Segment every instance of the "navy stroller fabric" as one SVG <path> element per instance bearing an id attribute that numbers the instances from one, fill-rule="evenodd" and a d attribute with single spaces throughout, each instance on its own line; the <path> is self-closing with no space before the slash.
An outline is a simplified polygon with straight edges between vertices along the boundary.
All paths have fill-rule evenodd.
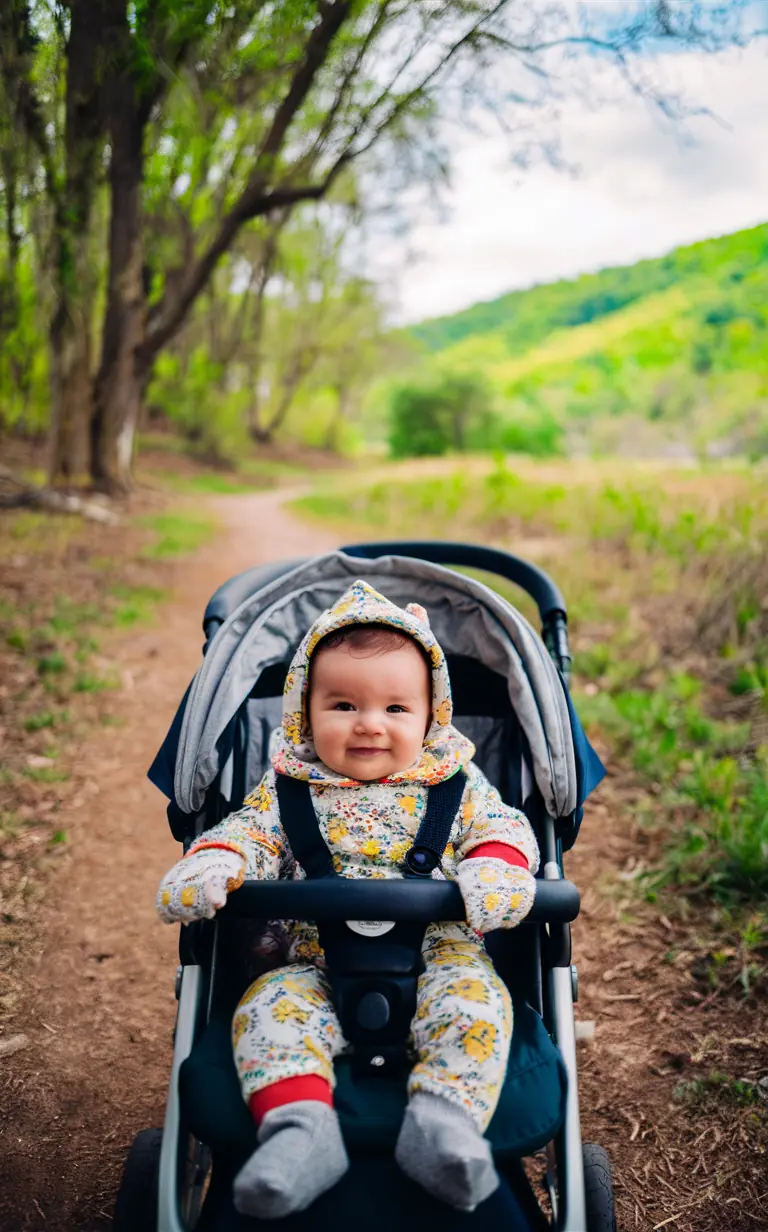
<path id="1" fill-rule="evenodd" d="M 281 1219 L 278 1224 L 282 1232 L 331 1232 L 362 1227 L 368 1232 L 391 1232 L 395 1229 L 418 1229 L 422 1232 L 435 1228 L 445 1232 L 531 1232 L 531 1225 L 508 1183 L 502 1178 L 499 1188 L 469 1216 L 432 1199 L 400 1171 L 390 1154 L 356 1158 L 355 1165 L 334 1188 L 322 1195 L 309 1210 Z M 232 1172 L 214 1169 L 213 1179 L 201 1220 L 196 1226 L 196 1232 L 254 1232 L 275 1228 L 275 1221 L 259 1221 L 238 1214 L 233 1207 L 231 1195 Z"/>

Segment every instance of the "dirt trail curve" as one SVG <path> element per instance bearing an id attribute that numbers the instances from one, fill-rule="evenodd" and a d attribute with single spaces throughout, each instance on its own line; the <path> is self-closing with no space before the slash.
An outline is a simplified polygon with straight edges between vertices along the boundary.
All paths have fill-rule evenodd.
<path id="1" fill-rule="evenodd" d="M 289 494 L 285 491 L 212 501 L 223 529 L 210 546 L 177 568 L 173 601 L 164 607 L 156 626 L 129 637 L 121 648 L 120 663 L 129 686 L 121 699 L 122 726 L 94 732 L 74 756 L 79 807 L 61 815 L 61 826 L 73 839 L 72 856 L 50 881 L 38 921 L 45 943 L 39 966 L 31 973 L 28 1002 L 18 1027 L 31 1039 L 28 1048 L 0 1061 L 0 1232 L 90 1232 L 108 1227 L 125 1149 L 139 1129 L 162 1123 L 175 1005 L 173 990 L 177 936 L 157 923 L 152 904 L 159 877 L 180 854 L 166 824 L 163 798 L 145 776 L 184 690 L 200 662 L 202 612 L 211 593 L 222 581 L 254 564 L 320 552 L 336 545 L 333 536 L 299 525 L 280 506 Z"/>

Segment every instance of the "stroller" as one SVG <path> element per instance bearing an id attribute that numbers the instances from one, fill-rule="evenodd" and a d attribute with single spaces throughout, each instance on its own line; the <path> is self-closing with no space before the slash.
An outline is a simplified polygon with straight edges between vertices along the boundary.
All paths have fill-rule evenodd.
<path id="1" fill-rule="evenodd" d="M 395 921 L 394 930 L 369 936 L 355 928 L 327 961 L 349 1049 L 336 1061 L 335 1101 L 351 1162 L 347 1175 L 307 1210 L 278 1221 L 286 1232 L 411 1229 L 433 1220 L 445 1232 L 482 1227 L 500 1232 L 616 1232 L 610 1168 L 603 1148 L 580 1140 L 573 1002 L 578 998 L 576 968 L 571 965 L 570 924 L 579 912 L 579 892 L 563 875 L 563 854 L 577 839 L 584 800 L 604 774 L 571 706 L 567 685 L 570 664 L 565 603 L 552 579 L 533 565 L 503 552 L 466 544 L 397 542 L 352 545 L 322 556 L 255 567 L 223 584 L 204 612 L 204 657 L 149 774 L 169 799 L 168 818 L 174 837 L 188 847 L 196 836 L 239 807 L 268 765 L 269 734 L 280 724 L 283 686 L 289 662 L 306 629 L 359 576 L 396 603 L 421 602 L 448 660 L 456 726 L 477 746 L 475 760 L 508 804 L 526 809 L 543 853 L 533 908 L 522 926 L 488 936 L 487 947 L 512 996 L 516 1018 L 504 1091 L 488 1131 L 501 1181 L 498 1190 L 469 1215 L 430 1198 L 396 1167 L 392 1153 L 405 1106 L 408 1023 L 397 1010 L 399 996 L 419 977 L 420 947 L 402 943 L 401 926 L 464 919 L 464 905 L 456 883 L 435 879 L 363 880 L 311 875 L 301 881 L 245 882 L 213 919 L 181 928 L 173 1059 L 164 1128 L 140 1132 L 129 1152 L 115 1208 L 113 1232 L 249 1232 L 269 1225 L 236 1213 L 232 1200 L 232 1179 L 257 1145 L 255 1125 L 241 1096 L 232 1055 L 230 1024 L 235 1004 L 255 972 L 246 968 L 254 934 L 268 920 Z M 493 573 L 524 589 L 537 602 L 543 626 L 543 642 L 519 612 L 491 588 L 447 565 Z M 523 1160 L 537 1156 L 550 1201 L 545 1214 Z"/>

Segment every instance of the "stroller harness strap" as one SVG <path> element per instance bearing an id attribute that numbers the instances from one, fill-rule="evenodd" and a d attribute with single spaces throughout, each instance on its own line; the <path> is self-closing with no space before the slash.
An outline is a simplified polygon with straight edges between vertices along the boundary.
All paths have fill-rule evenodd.
<path id="1" fill-rule="evenodd" d="M 322 836 L 312 800 L 309 782 L 277 773 L 276 786 L 281 822 L 294 857 L 309 879 L 336 876 L 330 851 Z M 462 770 L 428 789 L 427 807 L 413 844 L 405 858 L 405 877 L 428 877 L 439 866 L 461 803 L 466 783 L 466 775 Z"/>
<path id="2" fill-rule="evenodd" d="M 344 1037 L 352 1049 L 352 1070 L 356 1074 L 382 1076 L 409 1071 L 411 1061 L 407 1044 L 417 1003 L 417 980 L 424 968 L 422 948 L 426 927 L 425 923 L 386 922 L 384 931 L 367 936 L 347 920 L 318 923 L 318 936 L 326 959 L 334 1003 Z M 308 782 L 277 774 L 276 785 L 281 822 L 293 855 L 309 879 L 336 877 L 330 850 L 323 839 Z M 426 810 L 410 851 L 406 854 L 403 872 L 406 878 L 425 878 L 439 865 L 463 797 L 466 775 L 462 771 L 428 789 Z"/>
<path id="3" fill-rule="evenodd" d="M 322 836 L 311 798 L 309 783 L 278 773 L 275 778 L 281 822 L 294 858 L 304 871 L 308 879 L 317 879 L 337 875 L 333 867 L 331 854 Z"/>

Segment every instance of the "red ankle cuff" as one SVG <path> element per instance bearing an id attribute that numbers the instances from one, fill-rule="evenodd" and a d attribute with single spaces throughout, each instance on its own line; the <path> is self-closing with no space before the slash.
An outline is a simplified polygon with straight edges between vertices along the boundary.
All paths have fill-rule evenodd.
<path id="1" fill-rule="evenodd" d="M 488 857 L 500 859 L 511 865 L 522 867 L 528 869 L 529 865 L 526 857 L 520 850 L 509 844 L 496 841 L 481 844 L 473 849 L 467 854 L 467 858 Z"/>
<path id="2" fill-rule="evenodd" d="M 304 1100 L 313 1100 L 333 1106 L 333 1099 L 330 1083 L 320 1075 L 308 1074 L 280 1080 L 254 1093 L 249 1100 L 249 1108 L 258 1125 L 266 1114 L 273 1109 L 287 1104 Z"/>

